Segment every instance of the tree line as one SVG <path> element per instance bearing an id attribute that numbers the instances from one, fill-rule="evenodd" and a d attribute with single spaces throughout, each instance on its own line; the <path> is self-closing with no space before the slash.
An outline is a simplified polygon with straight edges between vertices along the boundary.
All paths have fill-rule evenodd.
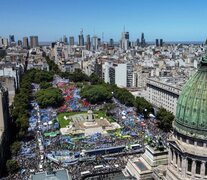
<path id="1" fill-rule="evenodd" d="M 34 69 L 25 72 L 23 76 L 21 78 L 20 84 L 20 88 L 17 90 L 13 103 L 11 107 L 12 127 L 12 141 L 10 147 L 10 154 L 15 156 L 16 155 L 17 155 L 21 147 L 21 141 L 26 138 L 27 138 L 27 132 L 29 125 L 28 119 L 29 117 L 29 112 L 31 108 L 30 103 L 30 102 L 34 97 L 30 96 L 32 95 L 32 83 L 36 83 L 43 87 L 43 86 L 51 87 L 47 83 L 53 80 L 53 72 L 50 72 Z M 19 169 L 18 163 L 14 160 L 10 159 L 6 161 L 6 166 L 9 173 L 13 173 Z"/>
<path id="2" fill-rule="evenodd" d="M 49 106 L 56 107 L 60 105 L 63 101 L 62 93 L 59 89 L 52 87 L 51 81 L 53 80 L 53 76 L 56 74 L 64 78 L 68 78 L 69 80 L 81 85 L 81 96 L 86 99 L 93 104 L 107 102 L 111 102 L 113 96 L 114 97 L 127 106 L 132 106 L 136 108 L 138 113 L 142 114 L 146 117 L 153 112 L 153 106 L 145 99 L 141 97 L 134 97 L 127 89 L 106 83 L 95 74 L 93 72 L 89 77 L 80 70 L 76 70 L 74 73 L 66 72 L 61 72 L 57 65 L 53 61 L 46 57 L 47 62 L 49 66 L 50 72 L 39 70 L 34 69 L 26 71 L 21 80 L 20 84 L 20 88 L 17 90 L 12 107 L 11 108 L 11 113 L 13 121 L 13 142 L 10 147 L 10 151 L 12 155 L 17 155 L 17 154 L 21 147 L 20 141 L 26 136 L 29 125 L 28 120 L 29 116 L 30 104 L 30 99 L 35 98 L 40 105 L 40 107 L 45 107 Z M 169 112 L 163 108 L 160 108 L 157 113 L 156 119 L 157 118 L 159 127 L 164 130 L 168 130 L 172 129 L 172 122 L 174 118 L 173 114 Z M 11 173 L 19 169 L 17 162 L 11 159 L 7 161 L 7 170 Z M 40 89 L 33 98 L 31 95 L 32 88 L 31 84 L 36 83 L 40 85 L 41 91 Z M 82 87 L 84 81 L 91 85 L 85 85 Z"/>

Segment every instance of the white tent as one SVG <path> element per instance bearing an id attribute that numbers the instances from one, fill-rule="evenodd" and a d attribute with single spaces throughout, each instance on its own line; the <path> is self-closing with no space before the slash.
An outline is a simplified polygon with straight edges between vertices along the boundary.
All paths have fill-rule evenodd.
<path id="1" fill-rule="evenodd" d="M 44 122 L 43 125 L 46 126 L 47 126 L 47 122 Z"/>
<path id="2" fill-rule="evenodd" d="M 149 114 L 149 117 L 154 118 L 156 117 L 152 114 Z"/>

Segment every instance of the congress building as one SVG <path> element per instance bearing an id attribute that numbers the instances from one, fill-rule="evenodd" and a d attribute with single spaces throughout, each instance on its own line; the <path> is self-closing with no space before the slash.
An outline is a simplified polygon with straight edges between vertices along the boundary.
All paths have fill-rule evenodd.
<path id="1" fill-rule="evenodd" d="M 201 59 L 200 67 L 193 77 L 189 79 L 183 88 L 178 100 L 176 112 L 176 116 L 175 120 L 173 124 L 173 133 L 169 139 L 169 153 L 167 170 L 166 175 L 166 180 L 207 180 L 207 116 L 207 54 Z"/>

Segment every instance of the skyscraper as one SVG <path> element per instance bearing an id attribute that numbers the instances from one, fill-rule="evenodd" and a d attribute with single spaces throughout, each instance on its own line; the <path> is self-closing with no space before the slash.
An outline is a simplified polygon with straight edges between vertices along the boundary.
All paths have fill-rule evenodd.
<path id="1" fill-rule="evenodd" d="M 12 46 L 15 42 L 15 40 L 14 35 L 9 35 L 9 45 Z"/>
<path id="2" fill-rule="evenodd" d="M 8 39 L 7 38 L 3 38 L 3 40 L 2 41 L 4 46 L 7 47 L 8 45 Z"/>
<path id="3" fill-rule="evenodd" d="M 87 35 L 86 40 L 86 49 L 89 50 L 91 49 L 91 44 L 90 35 Z"/>
<path id="4" fill-rule="evenodd" d="M 141 45 L 143 48 L 146 44 L 144 36 L 144 33 L 142 33 L 141 36 Z"/>
<path id="5" fill-rule="evenodd" d="M 101 38 L 98 38 L 97 42 L 98 40 L 98 49 L 101 45 Z"/>
<path id="6" fill-rule="evenodd" d="M 109 42 L 109 45 L 110 47 L 114 47 L 114 40 L 111 38 Z"/>
<path id="7" fill-rule="evenodd" d="M 63 37 L 63 40 L 64 44 L 68 45 L 66 44 L 68 44 L 68 40 L 65 34 Z"/>
<path id="8" fill-rule="evenodd" d="M 30 36 L 30 48 L 34 48 L 39 46 L 38 40 L 38 36 Z"/>
<path id="9" fill-rule="evenodd" d="M 70 46 L 74 46 L 75 42 L 74 44 L 74 36 L 70 36 L 69 38 L 69 42 Z"/>
<path id="10" fill-rule="evenodd" d="M 159 40 L 157 38 L 155 41 L 156 47 L 160 46 L 159 45 Z"/>
<path id="11" fill-rule="evenodd" d="M 140 46 L 140 42 L 139 37 L 136 41 L 136 46 Z"/>
<path id="12" fill-rule="evenodd" d="M 125 32 L 124 34 L 124 38 L 129 40 L 129 32 Z"/>
<path id="13" fill-rule="evenodd" d="M 20 40 L 18 40 L 18 44 L 17 42 L 18 46 L 22 47 L 20 46 L 22 46 L 22 41 Z"/>
<path id="14" fill-rule="evenodd" d="M 163 39 L 160 39 L 160 45 L 162 48 L 163 44 Z"/>
<path id="15" fill-rule="evenodd" d="M 23 48 L 29 49 L 27 48 L 29 48 L 29 44 L 28 37 L 23 37 Z"/>
<path id="16" fill-rule="evenodd" d="M 121 46 L 122 49 L 127 50 L 129 47 L 129 32 L 124 32 L 126 31 L 122 32 Z"/>
<path id="17" fill-rule="evenodd" d="M 84 46 L 84 39 L 83 34 L 83 30 L 81 30 L 79 37 L 79 46 Z"/>
<path id="18" fill-rule="evenodd" d="M 92 48 L 95 52 L 98 48 L 98 40 L 97 36 L 93 36 L 92 39 Z"/>

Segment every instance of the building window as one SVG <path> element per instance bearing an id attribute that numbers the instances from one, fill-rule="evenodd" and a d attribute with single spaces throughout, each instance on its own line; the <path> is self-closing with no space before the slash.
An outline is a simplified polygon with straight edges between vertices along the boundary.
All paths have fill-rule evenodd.
<path id="1" fill-rule="evenodd" d="M 194 145 L 194 141 L 191 139 L 189 139 L 189 144 L 190 144 Z"/>
<path id="2" fill-rule="evenodd" d="M 178 156 L 177 152 L 175 152 L 176 164 L 178 164 Z"/>
<path id="3" fill-rule="evenodd" d="M 192 160 L 188 158 L 187 160 L 188 162 L 188 167 L 187 169 L 190 173 L 192 169 Z"/>
<path id="4" fill-rule="evenodd" d="M 180 161 L 180 166 L 182 169 L 182 159 L 181 155 L 179 155 Z"/>
<path id="5" fill-rule="evenodd" d="M 203 147 L 203 142 L 199 141 L 197 142 L 197 146 Z"/>
<path id="6" fill-rule="evenodd" d="M 200 161 L 196 161 L 196 174 L 200 174 L 201 166 L 201 162 Z"/>

